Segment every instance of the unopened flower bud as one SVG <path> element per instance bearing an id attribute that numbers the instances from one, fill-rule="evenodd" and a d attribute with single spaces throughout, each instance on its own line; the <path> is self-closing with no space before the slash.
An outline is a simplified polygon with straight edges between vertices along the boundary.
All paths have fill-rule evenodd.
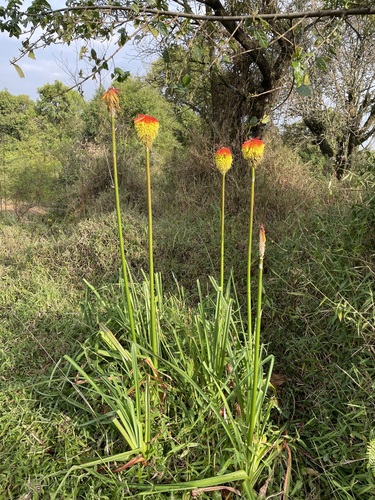
<path id="1" fill-rule="evenodd" d="M 259 242 L 259 250 L 260 258 L 262 259 L 264 258 L 265 250 L 266 237 L 265 230 L 263 224 L 260 225 Z"/>
<path id="2" fill-rule="evenodd" d="M 120 90 L 113 87 L 111 87 L 106 91 L 102 97 L 102 98 L 105 102 L 108 110 L 111 115 L 115 115 L 116 111 L 120 109 L 119 103 L 119 99 L 118 95 Z"/>

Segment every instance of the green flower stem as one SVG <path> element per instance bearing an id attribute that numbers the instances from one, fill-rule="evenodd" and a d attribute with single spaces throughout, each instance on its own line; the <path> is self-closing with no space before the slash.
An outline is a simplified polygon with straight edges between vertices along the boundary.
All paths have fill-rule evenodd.
<path id="1" fill-rule="evenodd" d="M 252 164 L 251 169 L 251 187 L 250 200 L 249 223 L 248 248 L 247 265 L 247 303 L 248 325 L 248 341 L 250 346 L 252 342 L 252 311 L 251 288 L 251 274 L 252 252 L 252 238 L 253 228 L 254 206 L 255 179 L 255 168 Z"/>
<path id="2" fill-rule="evenodd" d="M 251 396 L 251 405 L 249 429 L 248 440 L 248 446 L 250 449 L 253 445 L 255 427 L 257 415 L 257 398 L 258 392 L 259 372 L 260 350 L 260 334 L 261 322 L 262 300 L 262 289 L 263 267 L 263 256 L 260 256 L 259 261 L 258 284 L 257 309 L 256 314 L 256 322 L 254 342 L 253 353 L 253 380 Z"/>
<path id="3" fill-rule="evenodd" d="M 221 254 L 220 267 L 220 287 L 217 294 L 217 301 L 215 317 L 215 322 L 212 353 L 212 360 L 215 373 L 217 376 L 221 374 L 222 362 L 221 364 L 222 356 L 221 348 L 223 345 L 224 339 L 221 338 L 222 332 L 222 298 L 224 294 L 224 263 L 225 219 L 225 172 L 222 176 L 221 203 L 221 249 L 220 256 Z"/>
<path id="4" fill-rule="evenodd" d="M 220 280 L 220 284 L 221 292 L 224 293 L 224 239 L 225 211 L 225 172 L 222 176 L 222 180 L 221 201 L 221 263 Z"/>
<path id="5" fill-rule="evenodd" d="M 119 192 L 117 165 L 117 154 L 114 112 L 111 115 L 112 146 L 113 156 L 113 172 L 115 191 L 116 210 L 117 218 L 118 232 L 121 256 L 121 260 L 123 277 L 124 282 L 127 305 L 132 341 L 136 343 L 136 335 L 133 314 L 133 310 L 127 272 L 127 265 L 125 256 L 121 214 Z"/>
<path id="6" fill-rule="evenodd" d="M 155 355 L 153 362 L 156 369 L 158 365 L 157 355 L 159 354 L 159 343 L 157 335 L 156 324 L 155 295 L 154 274 L 153 251 L 153 237 L 152 214 L 151 176 L 150 171 L 150 148 L 146 146 L 146 170 L 147 190 L 148 212 L 148 229 L 149 251 L 149 272 L 150 294 L 150 337 L 152 350 Z"/>

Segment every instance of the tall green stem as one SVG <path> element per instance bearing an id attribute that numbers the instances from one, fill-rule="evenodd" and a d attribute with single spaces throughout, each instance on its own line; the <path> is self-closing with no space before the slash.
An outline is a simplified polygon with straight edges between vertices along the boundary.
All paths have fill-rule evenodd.
<path id="1" fill-rule="evenodd" d="M 155 354 L 153 362 L 156 368 L 158 364 L 157 356 L 159 353 L 159 343 L 157 335 L 156 324 L 155 295 L 154 274 L 153 251 L 153 237 L 152 214 L 151 176 L 150 169 L 150 148 L 146 146 L 146 170 L 147 190 L 148 212 L 148 226 L 149 260 L 149 272 L 150 294 L 150 339 L 153 353 Z"/>
<path id="2" fill-rule="evenodd" d="M 256 317 L 256 324 L 253 348 L 253 380 L 251 396 L 251 407 L 249 428 L 248 441 L 248 445 L 249 447 L 253 446 L 255 426 L 256 420 L 257 406 L 256 404 L 257 400 L 259 376 L 260 346 L 261 313 L 262 309 L 262 289 L 263 267 L 263 256 L 261 255 L 259 259 L 258 286 L 257 306 Z"/>
<path id="3" fill-rule="evenodd" d="M 224 236 L 225 214 L 225 172 L 222 176 L 222 180 L 221 201 L 221 265 L 220 280 L 220 284 L 221 292 L 224 293 L 224 242 L 225 236 Z"/>
<path id="4" fill-rule="evenodd" d="M 136 335 L 133 314 L 133 310 L 129 286 L 127 271 L 127 265 L 125 256 L 123 235 L 122 226 L 119 191 L 117 167 L 117 154 L 114 112 L 111 115 L 112 147 L 113 155 L 113 172 L 115 191 L 116 210 L 117 218 L 118 232 L 120 248 L 122 269 L 127 305 L 132 341 L 136 343 Z"/>
<path id="5" fill-rule="evenodd" d="M 249 222 L 248 249 L 247 268 L 247 304 L 248 326 L 248 341 L 250 346 L 252 342 L 252 311 L 251 288 L 251 275 L 252 253 L 252 238 L 253 228 L 254 206 L 255 179 L 255 168 L 252 164 L 251 169 L 251 188 L 250 199 Z"/>

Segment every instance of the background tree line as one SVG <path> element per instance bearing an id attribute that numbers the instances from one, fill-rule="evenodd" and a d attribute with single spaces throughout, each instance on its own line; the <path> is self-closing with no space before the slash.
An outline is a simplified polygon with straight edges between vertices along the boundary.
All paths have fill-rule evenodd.
<path id="1" fill-rule="evenodd" d="M 163 124 L 156 169 L 167 172 L 175 154 L 195 142 L 210 155 L 216 146 L 230 143 L 234 151 L 238 152 L 241 137 L 261 131 L 265 126 L 277 128 L 286 143 L 297 149 L 305 160 L 312 161 L 316 172 L 341 178 L 346 170 L 354 168 L 357 172 L 373 168 L 371 148 L 375 125 L 374 61 L 373 56 L 374 40 L 371 19 L 355 18 L 329 32 L 333 43 L 329 46 L 321 41 L 322 34 L 313 42 L 322 48 L 313 55 L 307 47 L 299 52 L 304 63 L 294 66 L 294 71 L 303 71 L 304 91 L 293 89 L 285 104 L 286 86 L 281 89 L 278 101 L 279 109 L 259 120 L 239 105 L 239 113 L 231 97 L 236 94 L 231 88 L 233 77 L 223 78 L 223 73 L 206 74 L 204 68 L 213 69 L 204 58 L 209 54 L 202 49 L 190 51 L 185 46 L 173 46 L 164 48 L 161 55 L 152 65 L 147 75 L 141 79 L 127 75 L 115 83 L 121 90 L 121 115 L 119 121 L 120 146 L 124 155 L 132 155 L 134 160 L 126 181 L 136 194 L 138 156 L 132 129 L 132 118 L 142 111 L 157 115 Z M 80 93 L 56 81 L 41 87 L 36 102 L 23 95 L 15 96 L 5 90 L 0 92 L 1 189 L 2 209 L 6 209 L 7 200 L 12 201 L 19 216 L 35 205 L 58 205 L 64 210 L 77 199 L 84 213 L 87 199 L 106 189 L 111 183 L 108 152 L 103 144 L 110 144 L 107 129 L 107 117 L 101 101 L 102 88 L 91 100 L 85 100 Z M 221 93 L 225 86 L 229 90 L 227 95 Z M 218 85 L 212 83 L 216 78 Z"/>
<path id="2" fill-rule="evenodd" d="M 14 38 L 23 35 L 21 56 L 14 60 L 17 71 L 22 75 L 18 60 L 27 54 L 34 58 L 38 48 L 55 43 L 78 41 L 81 46 L 79 57 L 89 63 L 90 70 L 86 73 L 82 70 L 77 77 L 78 89 L 84 80 L 99 72 L 111 69 L 113 78 L 121 81 L 126 79 L 127 72 L 111 63 L 113 57 L 131 41 L 143 52 L 159 53 L 160 57 L 148 78 L 179 111 L 189 109 L 199 117 L 205 125 L 204 132 L 215 145 L 226 144 L 236 149 L 246 137 L 261 135 L 280 109 L 284 115 L 281 124 L 286 122 L 287 106 L 292 120 L 300 120 L 327 160 L 327 170 L 334 170 L 338 179 L 350 168 L 357 150 L 366 145 L 373 135 L 375 117 L 373 40 L 375 7 L 365 0 L 353 3 L 336 0 L 311 0 L 302 4 L 297 0 L 253 0 L 249 2 L 210 0 L 194 2 L 119 2 L 115 5 L 89 1 L 72 1 L 61 9 L 53 9 L 46 0 L 35 0 L 28 8 L 22 8 L 22 0 L 11 0 L 0 11 L 0 28 Z M 91 40 L 114 42 L 114 52 L 110 54 L 92 47 Z"/>

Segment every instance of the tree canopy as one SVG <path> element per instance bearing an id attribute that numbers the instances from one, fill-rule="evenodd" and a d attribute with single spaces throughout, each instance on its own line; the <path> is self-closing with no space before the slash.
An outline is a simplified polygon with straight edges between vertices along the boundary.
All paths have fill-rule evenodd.
<path id="1" fill-rule="evenodd" d="M 5 7 L 0 7 L 0 29 L 21 40 L 21 55 L 12 61 L 21 77 L 23 73 L 19 60 L 26 55 L 35 59 L 38 49 L 51 44 L 79 42 L 80 46 L 80 58 L 89 62 L 89 71 L 80 70 L 80 83 L 103 70 L 112 69 L 112 77 L 120 82 L 126 80 L 127 72 L 111 63 L 116 54 L 130 42 L 159 55 L 164 65 L 159 72 L 165 76 L 163 84 L 158 77 L 158 84 L 177 105 L 188 106 L 205 120 L 209 134 L 214 143 L 237 147 L 239 142 L 250 135 L 260 135 L 273 113 L 291 94 L 294 88 L 304 97 L 311 95 L 311 74 L 318 68 L 325 72 L 326 61 L 320 52 L 320 45 L 314 45 L 319 33 L 325 33 L 319 43 L 333 51 L 329 34 L 341 30 L 340 26 L 356 17 L 361 18 L 367 16 L 371 24 L 375 8 L 370 1 L 362 0 L 351 3 L 341 0 L 305 1 L 302 12 L 300 0 L 252 0 L 248 2 L 211 0 L 165 2 L 164 0 L 107 2 L 99 0 L 68 0 L 63 8 L 55 9 L 45 0 L 34 0 L 29 7 L 23 8 L 23 0 L 10 0 Z M 111 53 L 93 46 L 92 41 L 111 41 L 113 49 Z"/>
<path id="2" fill-rule="evenodd" d="M 331 45 L 320 47 L 321 63 L 326 66 L 325 71 L 320 71 L 314 67 L 308 68 L 311 76 L 312 97 L 300 103 L 299 107 L 305 125 L 313 135 L 324 156 L 333 162 L 337 177 L 341 178 L 352 162 L 358 147 L 363 146 L 375 133 L 375 46 L 374 25 L 372 19 L 362 18 L 354 18 L 343 22 L 331 38 Z"/>
<path id="3" fill-rule="evenodd" d="M 24 95 L 14 96 L 8 90 L 0 91 L 0 133 L 1 141 L 4 142 L 7 138 L 20 140 L 27 135 L 30 125 L 30 119 L 35 116 L 35 104 L 28 96 Z"/>

